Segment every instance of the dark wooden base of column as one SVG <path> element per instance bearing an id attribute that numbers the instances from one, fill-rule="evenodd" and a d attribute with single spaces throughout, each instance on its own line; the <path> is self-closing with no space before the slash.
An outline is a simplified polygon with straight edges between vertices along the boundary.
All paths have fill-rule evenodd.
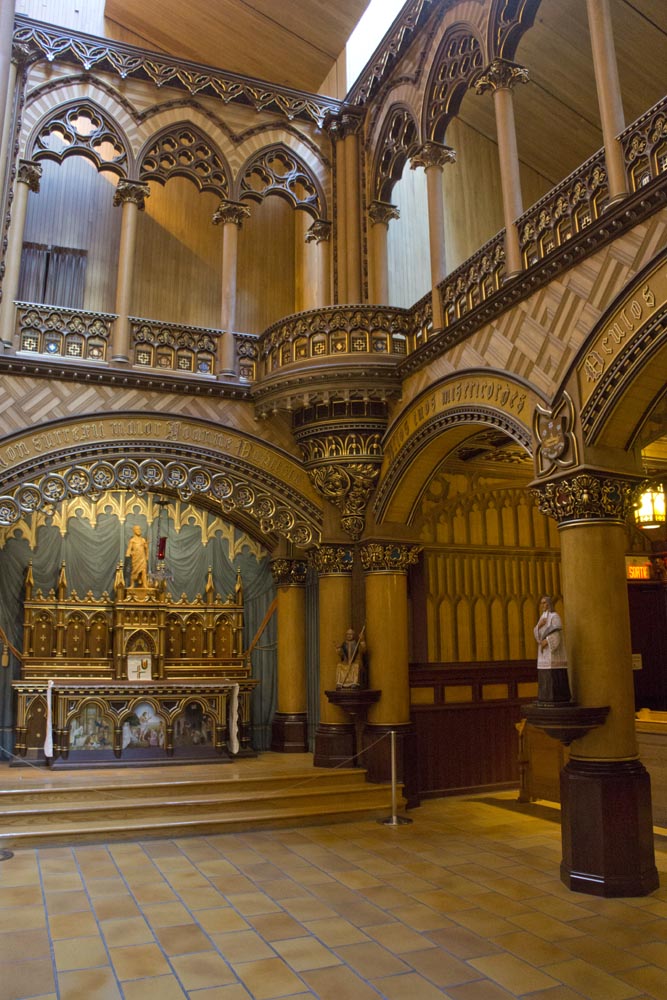
<path id="1" fill-rule="evenodd" d="M 275 713 L 272 724 L 272 739 L 271 748 L 272 752 L 293 753 L 303 753 L 308 751 L 307 717 L 306 713 Z"/>
<path id="2" fill-rule="evenodd" d="M 574 891 L 605 897 L 621 897 L 644 896 L 659 887 L 658 873 L 655 865 L 650 780 L 648 773 L 639 761 L 587 761 L 571 758 L 561 773 L 561 808 L 563 859 L 561 865 L 561 881 Z"/>
<path id="3" fill-rule="evenodd" d="M 355 748 L 355 728 L 353 724 L 319 724 L 315 735 L 314 766 L 323 767 L 354 766 Z"/>

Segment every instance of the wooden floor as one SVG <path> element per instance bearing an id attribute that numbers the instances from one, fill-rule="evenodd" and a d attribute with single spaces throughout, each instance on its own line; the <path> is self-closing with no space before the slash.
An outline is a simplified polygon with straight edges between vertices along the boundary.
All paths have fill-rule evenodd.
<path id="1" fill-rule="evenodd" d="M 279 754 L 267 752 L 256 757 L 223 762 L 124 768 L 53 770 L 37 765 L 13 766 L 0 764 L 0 847 L 38 846 L 132 839 L 138 837 L 168 837 L 328 823 L 359 818 L 383 817 L 392 814 L 391 786 L 368 783 L 362 768 L 314 768 L 312 754 Z"/>

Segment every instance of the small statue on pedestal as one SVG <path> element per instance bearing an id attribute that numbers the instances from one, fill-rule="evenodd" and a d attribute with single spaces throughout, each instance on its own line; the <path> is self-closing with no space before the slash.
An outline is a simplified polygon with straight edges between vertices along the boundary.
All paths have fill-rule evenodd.
<path id="1" fill-rule="evenodd" d="M 538 704 L 566 704 L 572 702 L 568 674 L 568 664 L 561 618 L 554 610 L 552 598 L 544 594 L 539 603 L 540 617 L 533 631 L 538 647 L 537 663 L 538 685 Z"/>
<path id="2" fill-rule="evenodd" d="M 336 671 L 336 689 L 358 689 L 367 687 L 366 668 L 366 644 L 363 637 L 365 629 L 364 627 L 357 638 L 353 629 L 349 628 L 346 633 L 345 639 L 338 649 L 339 660 Z"/>

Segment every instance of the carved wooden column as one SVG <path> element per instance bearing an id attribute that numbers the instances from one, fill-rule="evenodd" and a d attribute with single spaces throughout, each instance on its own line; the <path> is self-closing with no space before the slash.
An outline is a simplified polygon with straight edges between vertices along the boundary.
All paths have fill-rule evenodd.
<path id="1" fill-rule="evenodd" d="M 271 569 L 277 589 L 277 708 L 272 725 L 272 752 L 306 752 L 308 748 L 307 716 L 305 590 L 307 564 L 304 560 L 277 558 L 271 561 Z"/>
<path id="2" fill-rule="evenodd" d="M 17 296 L 28 198 L 29 191 L 38 193 L 42 170 L 41 165 L 29 160 L 19 160 L 12 207 L 12 216 L 5 259 L 5 270 L 2 286 L 3 297 L 0 307 L 0 340 L 6 349 L 11 349 L 14 338 L 15 316 L 15 300 Z"/>
<path id="3" fill-rule="evenodd" d="M 490 90 L 493 95 L 500 166 L 505 234 L 506 276 L 511 277 L 521 272 L 523 264 L 516 221 L 523 213 L 523 206 L 520 177 L 520 172 L 512 94 L 512 88 L 519 82 L 528 83 L 528 70 L 524 67 L 505 59 L 495 58 L 477 82 L 476 90 L 479 95 Z"/>
<path id="4" fill-rule="evenodd" d="M 250 217 L 250 209 L 244 204 L 223 199 L 213 216 L 213 224 L 223 224 L 221 328 L 222 332 L 218 342 L 217 373 L 219 377 L 227 378 L 236 374 L 236 367 L 234 334 L 236 322 L 238 233 L 244 219 Z"/>
<path id="5" fill-rule="evenodd" d="M 315 738 L 314 766 L 335 767 L 352 761 L 355 751 L 355 738 L 354 725 L 349 723 L 346 713 L 339 707 L 330 703 L 325 692 L 336 688 L 337 650 L 351 624 L 351 605 L 353 553 L 351 548 L 336 544 L 323 544 L 313 552 L 312 559 L 319 578 L 319 694 L 320 716 Z"/>
<path id="6" fill-rule="evenodd" d="M 0 193 L 2 192 L 4 179 L 13 161 L 13 156 L 8 156 L 9 137 L 13 119 L 13 110 L 18 68 L 18 63 L 23 61 L 28 54 L 24 46 L 12 47 L 14 4 L 0 4 L 0 117 L 0 176 Z"/>
<path id="7" fill-rule="evenodd" d="M 114 206 L 122 205 L 122 216 L 116 290 L 115 310 L 118 315 L 114 325 L 111 353 L 112 360 L 118 363 L 129 363 L 131 344 L 129 317 L 133 277 L 135 269 L 135 249 L 138 212 L 145 210 L 145 200 L 150 194 L 150 186 L 145 182 L 119 179 L 113 201 Z"/>
<path id="8" fill-rule="evenodd" d="M 375 304 L 386 305 L 389 297 L 388 280 L 388 261 L 387 242 L 389 222 L 393 219 L 398 219 L 400 214 L 396 206 L 385 202 L 375 201 L 370 204 L 368 213 L 371 224 L 371 284 L 370 301 Z"/>
<path id="9" fill-rule="evenodd" d="M 605 161 L 607 170 L 610 202 L 621 200 L 628 192 L 627 178 L 622 147 L 617 137 L 625 128 L 624 116 L 614 42 L 609 0 L 587 0 L 587 10 L 592 52 L 605 153 Z"/>
<path id="10" fill-rule="evenodd" d="M 323 308 L 331 304 L 330 257 L 330 251 L 331 223 L 325 220 L 317 219 L 308 229 L 305 238 L 307 244 L 314 244 L 317 253 L 316 280 L 311 302 L 304 306 L 304 309 Z"/>
<path id="11" fill-rule="evenodd" d="M 370 781 L 387 781 L 391 779 L 390 731 L 397 732 L 397 773 L 399 781 L 406 781 L 405 752 L 406 740 L 413 732 L 410 720 L 410 697 L 409 686 L 407 568 L 417 561 L 421 547 L 395 542 L 368 542 L 360 544 L 360 558 L 365 574 L 366 630 L 369 670 L 369 688 L 382 690 L 381 698 L 370 709 L 364 739 L 364 758 Z"/>
<path id="12" fill-rule="evenodd" d="M 572 743 L 569 762 L 561 773 L 562 881 L 573 890 L 600 896 L 643 896 L 659 886 L 654 857 L 650 777 L 639 760 L 634 721 L 634 701 L 628 597 L 625 573 L 626 521 L 634 506 L 636 481 L 587 469 L 534 487 L 541 511 L 559 522 L 565 632 L 572 679 L 573 699 L 582 706 L 610 706 L 606 722 Z"/>
<path id="13" fill-rule="evenodd" d="M 346 233 L 345 258 L 347 271 L 347 302 L 358 303 L 362 302 L 361 247 L 362 243 L 361 228 L 360 174 L 360 149 L 359 136 L 363 120 L 356 114 L 344 113 L 343 120 L 345 135 L 344 141 L 345 159 L 345 179 Z"/>
<path id="14" fill-rule="evenodd" d="M 436 142 L 426 142 L 411 157 L 411 168 L 424 167 L 426 175 L 429 224 L 429 238 L 431 273 L 433 332 L 443 328 L 443 311 L 438 286 L 446 274 L 445 229 L 444 195 L 442 177 L 444 164 L 456 162 L 456 153 L 452 148 Z"/>

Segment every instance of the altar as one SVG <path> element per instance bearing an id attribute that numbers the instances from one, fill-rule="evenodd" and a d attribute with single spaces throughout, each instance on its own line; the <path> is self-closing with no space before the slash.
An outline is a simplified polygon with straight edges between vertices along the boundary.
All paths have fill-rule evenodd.
<path id="1" fill-rule="evenodd" d="M 203 593 L 190 602 L 184 595 L 176 601 L 163 585 L 127 587 L 119 566 L 112 597 L 105 593 L 100 599 L 69 592 L 63 563 L 56 588 L 47 594 L 34 590 L 31 568 L 26 577 L 22 678 L 13 684 L 16 700 L 15 753 L 19 759 L 45 761 L 55 767 L 129 765 L 223 759 L 240 755 L 252 757 L 250 700 L 257 681 L 251 677 L 250 658 L 243 653 L 243 586 L 239 575 L 233 593 L 223 597 L 215 592 L 210 568 Z"/>

